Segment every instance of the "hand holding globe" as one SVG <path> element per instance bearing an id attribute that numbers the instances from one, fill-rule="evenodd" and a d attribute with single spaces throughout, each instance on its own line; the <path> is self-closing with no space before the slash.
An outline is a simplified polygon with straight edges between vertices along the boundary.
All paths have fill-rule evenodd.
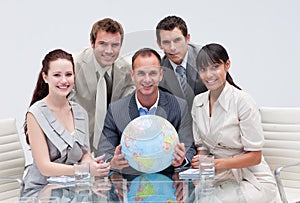
<path id="1" fill-rule="evenodd" d="M 178 143 L 175 148 L 174 159 L 172 161 L 172 165 L 175 167 L 181 166 L 185 158 L 186 151 L 185 148 L 184 143 Z"/>
<path id="2" fill-rule="evenodd" d="M 120 170 L 124 168 L 129 167 L 128 161 L 126 160 L 124 160 L 124 156 L 126 155 L 122 154 L 121 149 L 121 145 L 118 145 L 115 150 L 114 155 L 111 161 L 110 160 L 110 165 L 112 169 L 115 169 Z"/>

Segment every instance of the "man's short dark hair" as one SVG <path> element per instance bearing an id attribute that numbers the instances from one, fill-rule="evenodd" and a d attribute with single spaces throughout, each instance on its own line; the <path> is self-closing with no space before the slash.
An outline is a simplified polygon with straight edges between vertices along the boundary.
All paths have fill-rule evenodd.
<path id="1" fill-rule="evenodd" d="M 118 22 L 110 18 L 105 18 L 103 19 L 98 21 L 94 23 L 92 29 L 90 33 L 90 41 L 91 39 L 92 43 L 95 43 L 96 38 L 99 31 L 100 30 L 102 30 L 106 32 L 115 34 L 116 33 L 120 33 L 121 37 L 121 43 L 123 42 L 124 32 L 122 25 Z"/>
<path id="2" fill-rule="evenodd" d="M 170 31 L 177 27 L 182 33 L 184 37 L 187 37 L 188 33 L 187 25 L 186 25 L 185 21 L 181 18 L 177 16 L 167 16 L 159 22 L 156 28 L 156 36 L 159 43 L 161 41 L 160 32 L 161 30 L 165 30 Z"/>

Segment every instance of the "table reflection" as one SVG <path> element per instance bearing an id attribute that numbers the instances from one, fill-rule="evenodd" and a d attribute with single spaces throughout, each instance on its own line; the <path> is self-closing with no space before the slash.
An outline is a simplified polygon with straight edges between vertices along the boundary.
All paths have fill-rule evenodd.
<path id="1" fill-rule="evenodd" d="M 122 178 L 120 179 L 110 179 L 106 178 L 102 179 L 96 179 L 88 186 L 76 186 L 74 183 L 61 185 L 57 184 L 49 184 L 43 187 L 37 187 L 35 190 L 27 191 L 22 196 L 30 196 L 38 198 L 49 197 L 58 197 L 61 202 L 178 202 L 183 200 L 183 195 L 184 181 L 178 179 L 178 174 L 174 175 L 172 179 L 162 174 L 156 173 L 152 174 L 143 174 L 128 180 Z"/>
<path id="2" fill-rule="evenodd" d="M 176 192 L 176 188 L 175 188 L 172 180 L 166 176 L 161 174 L 145 174 L 140 176 L 139 176 L 132 180 L 128 188 L 127 198 L 129 202 L 141 202 L 145 201 L 160 202 L 174 202 L 176 201 L 176 197 L 175 192 Z"/>
<path id="3" fill-rule="evenodd" d="M 188 180 L 181 180 L 178 178 L 178 174 L 173 175 L 171 178 L 159 173 L 153 174 L 144 174 L 131 179 L 115 178 L 111 178 L 97 179 L 93 180 L 90 186 L 77 186 L 73 183 L 65 185 L 53 184 L 49 184 L 26 193 L 24 193 L 24 196 L 33 196 L 37 198 L 52 197 L 58 197 L 62 203 L 75 202 L 88 202 L 92 203 L 97 202 L 122 202 L 126 203 L 133 202 L 166 202 L 170 203 L 177 202 L 183 202 L 187 203 L 192 202 L 212 202 L 216 203 L 221 202 L 245 202 L 238 184 L 233 180 L 228 180 L 216 181 L 213 188 L 207 191 L 207 187 L 204 191 L 200 179 Z"/>

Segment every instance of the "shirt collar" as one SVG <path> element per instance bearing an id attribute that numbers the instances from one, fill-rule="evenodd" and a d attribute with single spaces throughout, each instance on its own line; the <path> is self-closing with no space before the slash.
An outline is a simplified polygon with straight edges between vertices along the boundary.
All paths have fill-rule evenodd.
<path id="1" fill-rule="evenodd" d="M 95 71 L 98 72 L 99 72 L 99 73 L 102 77 L 105 73 L 106 71 L 111 78 L 111 74 L 112 66 L 108 66 L 104 67 L 101 66 L 96 59 L 95 55 L 93 53 L 93 59 L 95 67 Z"/>
<path id="2" fill-rule="evenodd" d="M 135 94 L 135 98 L 138 109 L 142 108 L 148 111 L 148 109 L 147 108 L 142 106 L 137 97 L 137 94 Z M 158 92 L 158 96 L 156 101 L 152 107 L 151 105 L 151 108 L 150 107 L 149 111 L 150 113 L 151 109 L 155 108 L 157 109 L 159 97 L 159 90 Z"/>
<path id="3" fill-rule="evenodd" d="M 174 71 L 176 72 L 176 67 L 180 65 L 185 69 L 186 69 L 187 65 L 188 54 L 188 50 L 181 64 L 176 64 L 172 61 L 169 59 L 168 59 L 170 62 L 172 66 Z"/>
<path id="4" fill-rule="evenodd" d="M 223 89 L 221 93 L 216 102 L 217 103 L 226 111 L 228 111 L 231 98 L 234 90 L 232 89 L 235 88 L 226 81 L 225 87 Z M 201 93 L 206 96 L 204 96 L 204 100 L 194 100 L 194 105 L 197 106 L 201 107 L 203 106 L 207 108 L 209 108 L 209 100 L 210 90 L 206 91 L 208 92 Z"/>
<path id="5" fill-rule="evenodd" d="M 223 89 L 217 101 L 220 105 L 225 111 L 228 111 L 229 107 L 230 100 L 231 96 L 232 98 L 233 88 L 235 88 L 226 81 L 225 87 Z"/>

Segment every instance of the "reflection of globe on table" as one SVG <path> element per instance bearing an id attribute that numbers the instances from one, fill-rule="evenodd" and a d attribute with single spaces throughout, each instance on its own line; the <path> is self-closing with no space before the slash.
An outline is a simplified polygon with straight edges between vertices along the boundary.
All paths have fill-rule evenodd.
<path id="1" fill-rule="evenodd" d="M 175 193 L 176 189 L 173 186 L 173 181 L 165 175 L 159 174 L 153 173 L 155 174 L 144 174 L 135 178 L 135 179 L 130 182 L 129 191 L 127 194 L 128 202 L 157 202 L 155 203 L 162 202 L 170 202 L 168 203 L 176 202 L 176 198 Z"/>
<path id="2" fill-rule="evenodd" d="M 179 142 L 177 133 L 175 129 L 171 123 L 165 119 L 159 116 L 153 115 L 145 115 L 136 118 L 129 123 L 124 130 L 121 139 L 122 151 L 125 155 L 125 159 L 128 160 L 129 165 L 133 168 L 144 173 L 153 173 L 161 171 L 170 166 L 173 158 L 174 149 L 177 143 Z"/>

